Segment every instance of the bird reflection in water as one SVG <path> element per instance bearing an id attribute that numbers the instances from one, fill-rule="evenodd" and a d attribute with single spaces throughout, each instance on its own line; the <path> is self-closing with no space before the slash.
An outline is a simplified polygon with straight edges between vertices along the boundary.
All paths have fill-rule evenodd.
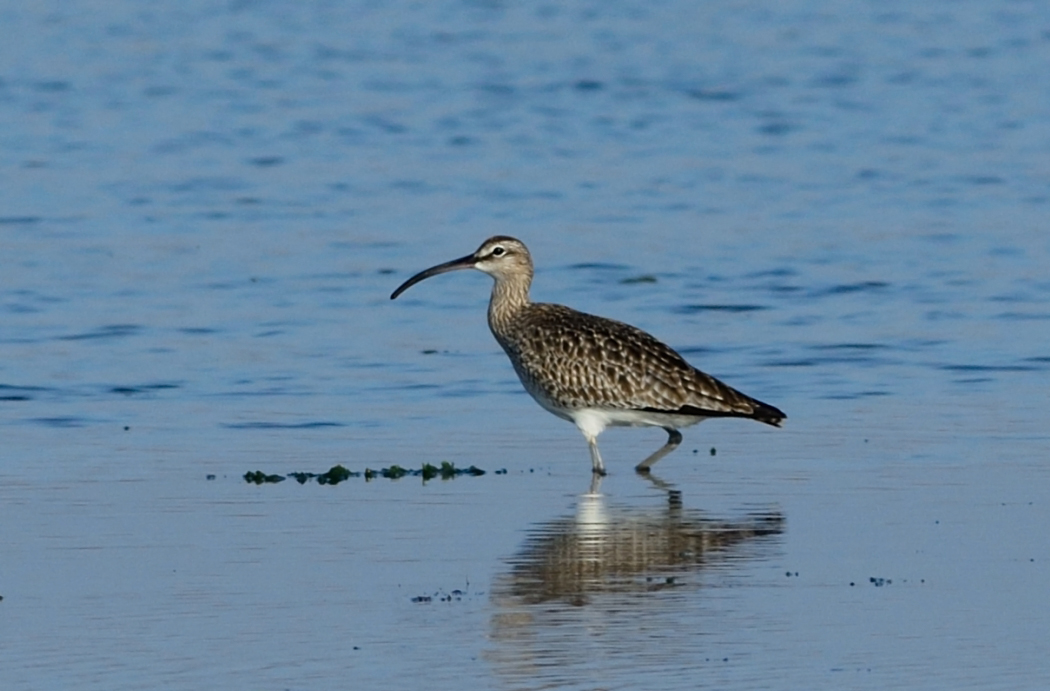
<path id="1" fill-rule="evenodd" d="M 783 533 L 784 517 L 778 510 L 748 512 L 736 519 L 714 518 L 699 510 L 684 508 L 681 493 L 651 475 L 650 480 L 667 498 L 659 509 L 610 505 L 600 491 L 601 477 L 596 475 L 589 492 L 581 496 L 574 515 L 558 519 L 532 529 L 519 553 L 509 561 L 510 571 L 497 579 L 493 587 L 493 597 L 507 605 L 558 602 L 582 606 L 603 593 L 643 593 L 684 585 L 690 576 L 718 567 L 726 568 L 743 559 L 762 558 L 771 540 Z"/>
<path id="2" fill-rule="evenodd" d="M 734 620 L 733 626 L 747 626 L 748 621 L 736 621 L 725 610 L 726 598 L 741 590 L 717 586 L 742 584 L 750 577 L 747 565 L 776 558 L 785 521 L 779 510 L 747 511 L 734 518 L 715 518 L 700 510 L 685 508 L 682 493 L 650 476 L 650 480 L 663 498 L 656 506 L 642 507 L 610 502 L 600 492 L 601 477 L 596 474 L 590 492 L 580 497 L 574 514 L 532 528 L 521 550 L 509 562 L 509 570 L 495 579 L 490 593 L 494 610 L 490 625 L 490 647 L 484 655 L 509 688 L 602 688 L 602 683 L 627 687 L 645 666 L 661 661 L 665 669 L 682 670 L 686 661 L 703 663 L 701 635 Z M 699 597 L 708 585 L 713 597 Z"/>

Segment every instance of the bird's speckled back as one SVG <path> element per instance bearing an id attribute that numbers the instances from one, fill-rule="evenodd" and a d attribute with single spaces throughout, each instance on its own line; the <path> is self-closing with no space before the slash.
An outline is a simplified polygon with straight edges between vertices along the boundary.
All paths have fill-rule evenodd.
<path id="1" fill-rule="evenodd" d="M 560 305 L 540 303 L 519 304 L 516 308 L 495 321 L 491 315 L 502 311 L 490 309 L 490 326 L 495 337 L 507 353 L 524 385 L 532 392 L 540 393 L 556 406 L 571 409 L 587 408 L 632 409 L 712 416 L 745 416 L 776 425 L 781 418 L 775 410 L 739 392 L 694 368 L 673 350 L 643 331 L 624 323 L 580 312 Z M 499 297 L 494 290 L 493 301 L 498 303 Z"/>

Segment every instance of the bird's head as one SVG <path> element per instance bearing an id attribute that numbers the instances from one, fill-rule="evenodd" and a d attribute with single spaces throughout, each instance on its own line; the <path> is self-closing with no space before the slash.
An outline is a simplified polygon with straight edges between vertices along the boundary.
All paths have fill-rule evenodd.
<path id="1" fill-rule="evenodd" d="M 410 287 L 430 277 L 440 274 L 463 269 L 476 269 L 492 276 L 498 281 L 512 280 L 519 277 L 531 281 L 533 270 L 533 265 L 528 249 L 521 241 L 509 236 L 494 236 L 485 241 L 474 253 L 427 269 L 409 278 L 391 294 L 391 299 L 395 299 Z"/>

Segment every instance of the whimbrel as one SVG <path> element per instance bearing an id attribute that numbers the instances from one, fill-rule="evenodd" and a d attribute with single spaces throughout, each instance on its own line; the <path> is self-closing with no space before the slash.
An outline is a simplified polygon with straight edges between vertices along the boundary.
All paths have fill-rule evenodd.
<path id="1" fill-rule="evenodd" d="M 668 442 L 635 467 L 642 474 L 681 443 L 683 435 L 677 430 L 713 417 L 750 418 L 776 427 L 787 417 L 779 409 L 749 397 L 691 366 L 677 352 L 647 333 L 625 323 L 587 314 L 556 304 L 532 303 L 528 294 L 535 270 L 529 252 L 523 242 L 508 236 L 495 236 L 485 241 L 473 254 L 429 268 L 409 278 L 390 295 L 392 300 L 425 278 L 460 269 L 477 269 L 495 278 L 487 315 L 491 331 L 508 356 L 525 389 L 545 410 L 574 423 L 588 441 L 594 474 L 605 475 L 605 468 L 597 446 L 597 437 L 607 426 L 658 426 L 668 433 Z"/>

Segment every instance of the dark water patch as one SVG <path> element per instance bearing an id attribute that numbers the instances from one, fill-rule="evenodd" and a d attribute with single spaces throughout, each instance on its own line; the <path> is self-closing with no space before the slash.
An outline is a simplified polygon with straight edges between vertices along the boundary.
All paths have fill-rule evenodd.
<path id="1" fill-rule="evenodd" d="M 42 221 L 42 217 L 34 216 L 0 216 L 0 225 L 29 225 L 38 223 Z"/>
<path id="2" fill-rule="evenodd" d="M 724 349 L 720 349 L 701 346 L 688 346 L 681 348 L 676 348 L 676 350 L 679 354 L 686 355 L 709 355 L 713 353 L 724 352 Z"/>
<path id="3" fill-rule="evenodd" d="M 820 364 L 829 364 L 842 363 L 858 365 L 887 364 L 894 364 L 898 361 L 892 361 L 884 357 L 879 357 L 875 354 L 890 350 L 889 346 L 878 344 L 854 343 L 845 343 L 843 344 L 828 344 L 811 346 L 808 348 L 821 354 L 814 362 Z"/>
<path id="4" fill-rule="evenodd" d="M 176 137 L 161 140 L 150 148 L 152 153 L 163 155 L 170 154 L 178 155 L 194 151 L 198 149 L 216 146 L 228 147 L 234 143 L 227 135 L 213 132 L 194 132 Z M 230 184 L 230 180 L 222 178 L 194 178 L 168 187 L 174 192 L 190 192 L 202 189 L 221 189 Z"/>
<path id="5" fill-rule="evenodd" d="M 16 314 L 34 314 L 39 313 L 43 310 L 37 307 L 21 303 L 8 303 L 3 306 L 3 310 L 9 313 Z M 0 338 L 0 342 L 6 341 L 9 342 L 16 342 L 5 339 Z M 22 339 L 17 342 L 29 342 L 25 339 Z"/>
<path id="6" fill-rule="evenodd" d="M 142 90 L 143 95 L 148 98 L 155 98 L 168 96 L 176 94 L 179 91 L 176 87 L 164 85 L 147 86 Z"/>
<path id="7" fill-rule="evenodd" d="M 67 298 L 56 296 L 43 294 L 33 290 L 20 289 L 11 291 L 11 294 L 25 299 L 46 304 L 55 304 L 68 302 Z"/>
<path id="8" fill-rule="evenodd" d="M 107 325 L 91 331 L 82 333 L 58 336 L 56 340 L 68 341 L 112 339 L 121 338 L 133 335 L 141 331 L 140 325 L 126 324 Z"/>
<path id="9" fill-rule="evenodd" d="M 281 135 L 281 139 L 288 139 L 299 140 L 306 139 L 314 135 L 321 134 L 325 129 L 325 122 L 314 120 L 300 120 L 294 123 L 292 127 Z"/>
<path id="10" fill-rule="evenodd" d="M 285 159 L 283 157 L 274 155 L 276 156 L 261 156 L 248 159 L 249 164 L 257 167 L 264 168 L 274 167 L 283 164 Z"/>
<path id="11" fill-rule="evenodd" d="M 417 383 L 419 382 L 400 385 L 393 385 L 383 384 L 381 388 L 386 388 L 404 391 L 428 391 L 438 389 L 445 389 L 444 385 L 425 383 Z M 417 368 L 415 371 L 424 371 Z"/>
<path id="12" fill-rule="evenodd" d="M 753 304 L 713 304 L 695 304 L 678 306 L 673 309 L 674 312 L 680 314 L 694 314 L 704 312 L 718 312 L 743 313 L 763 310 L 768 309 L 766 306 Z"/>
<path id="13" fill-rule="evenodd" d="M 484 397 L 499 392 L 509 385 L 512 390 L 517 390 L 520 386 L 518 381 L 507 379 L 501 382 L 479 381 L 468 381 L 460 382 L 451 387 L 447 385 L 443 386 L 438 393 L 438 398 L 466 399 Z M 503 383 L 503 387 L 499 387 L 499 383 Z"/>
<path id="14" fill-rule="evenodd" d="M 399 248 L 404 247 L 405 243 L 393 240 L 382 239 L 372 240 L 355 240 L 342 238 L 344 239 L 332 240 L 327 246 L 334 248 L 358 251 L 361 250 Z"/>
<path id="15" fill-rule="evenodd" d="M 936 232 L 920 236 L 924 240 L 934 243 L 945 245 L 951 245 L 958 244 L 964 239 L 959 233 L 949 232 Z"/>
<path id="16" fill-rule="evenodd" d="M 842 284 L 814 291 L 811 293 L 814 297 L 825 296 L 850 294 L 862 292 L 879 291 L 889 287 L 890 283 L 882 281 L 865 281 L 856 283 Z"/>
<path id="17" fill-rule="evenodd" d="M 177 389 L 182 387 L 178 384 L 170 383 L 155 383 L 136 386 L 113 386 L 108 389 L 109 393 L 119 394 L 127 396 L 146 394 L 159 391 Z"/>
<path id="18" fill-rule="evenodd" d="M 427 194 L 437 192 L 439 188 L 424 180 L 409 178 L 403 178 L 399 179 L 395 179 L 389 182 L 389 188 L 403 192 L 408 192 L 414 194 Z"/>
<path id="19" fill-rule="evenodd" d="M 178 332 L 189 335 L 208 335 L 220 333 L 219 329 L 207 327 L 184 327 L 177 329 Z"/>
<path id="20" fill-rule="evenodd" d="M 492 200 L 502 202 L 522 202 L 532 200 L 559 200 L 564 197 L 564 193 L 559 190 L 554 189 L 542 190 L 528 190 L 513 188 L 505 186 L 490 186 L 484 192 L 485 197 Z"/>
<path id="21" fill-rule="evenodd" d="M 895 344 L 894 348 L 916 352 L 932 348 L 938 348 L 949 344 L 949 341 L 942 339 L 908 339 Z"/>
<path id="22" fill-rule="evenodd" d="M 224 398 L 250 398 L 285 397 L 309 395 L 300 390 L 288 387 L 283 387 L 279 385 L 273 385 L 268 388 L 264 388 L 257 390 L 224 391 L 215 393 L 210 395 L 215 397 Z M 235 382 L 235 384 L 246 386 L 266 386 L 262 382 Z"/>
<path id="23" fill-rule="evenodd" d="M 824 363 L 822 360 L 800 358 L 792 360 L 773 360 L 767 361 L 762 365 L 766 367 L 783 368 L 795 368 L 814 367 Z"/>
<path id="24" fill-rule="evenodd" d="M 952 364 L 948 365 L 940 365 L 937 369 L 953 372 L 977 373 L 988 372 L 1026 372 L 1037 371 L 1041 368 L 1029 365 L 986 365 L 964 364 Z"/>
<path id="25" fill-rule="evenodd" d="M 588 219 L 591 222 L 600 225 L 608 224 L 611 225 L 632 225 L 639 226 L 650 220 L 644 216 L 630 213 L 599 213 L 591 215 Z"/>
<path id="26" fill-rule="evenodd" d="M 580 79 L 573 84 L 573 88 L 577 91 L 582 92 L 594 92 L 602 90 L 605 86 L 603 82 L 595 79 Z"/>
<path id="27" fill-rule="evenodd" d="M 857 400 L 866 398 L 887 396 L 892 395 L 890 392 L 881 390 L 871 390 L 869 391 L 864 391 L 848 393 L 841 393 L 819 396 L 818 398 L 825 400 Z"/>
<path id="28" fill-rule="evenodd" d="M 651 274 L 646 274 L 622 279 L 618 282 L 625 285 L 644 284 L 650 284 L 657 283 L 657 277 Z"/>
<path id="29" fill-rule="evenodd" d="M 780 268 L 770 269 L 746 273 L 745 277 L 750 279 L 771 278 L 785 278 L 799 275 L 797 271 L 790 268 L 782 267 Z"/>
<path id="30" fill-rule="evenodd" d="M 810 86 L 818 88 L 840 88 L 852 86 L 858 82 L 859 78 L 856 68 L 847 67 L 843 69 L 831 72 L 821 75 L 810 81 Z"/>
<path id="31" fill-rule="evenodd" d="M 987 298 L 989 302 L 1011 304 L 1019 304 L 1033 302 L 1030 298 L 1020 293 L 1012 293 L 1008 294 L 999 294 L 990 296 Z"/>
<path id="32" fill-rule="evenodd" d="M 251 276 L 240 280 L 206 283 L 204 287 L 211 290 L 229 290 L 242 288 L 248 285 L 268 285 L 276 283 L 276 279 L 269 277 Z"/>
<path id="33" fill-rule="evenodd" d="M 960 180 L 965 183 L 980 186 L 996 185 L 1005 184 L 1006 181 L 1001 177 L 993 175 L 972 175 L 968 176 L 963 176 Z"/>
<path id="34" fill-rule="evenodd" d="M 345 427 L 344 423 L 325 421 L 316 421 L 300 423 L 281 423 L 257 421 L 259 422 L 231 423 L 222 423 L 221 426 L 228 429 L 253 430 L 288 430 L 315 429 L 337 427 Z"/>
<path id="35" fill-rule="evenodd" d="M 1041 321 L 1050 319 L 1050 312 L 1043 312 L 1039 313 L 1025 312 L 1010 311 L 994 315 L 994 319 L 1010 321 Z"/>
<path id="36" fill-rule="evenodd" d="M 73 428 L 86 426 L 89 422 L 87 419 L 78 417 L 69 416 L 67 417 L 47 417 L 33 418 L 28 421 L 32 423 L 54 428 Z"/>
<path id="37" fill-rule="evenodd" d="M 356 63 L 376 58 L 371 51 L 355 48 L 351 49 L 322 44 L 313 47 L 314 57 L 317 61 L 335 61 L 352 63 Z"/>
<path id="38" fill-rule="evenodd" d="M 779 120 L 775 120 L 764 123 L 756 129 L 761 134 L 773 137 L 782 137 L 800 128 L 786 121 Z"/>
<path id="39" fill-rule="evenodd" d="M 364 118 L 364 122 L 371 127 L 387 134 L 403 134 L 408 132 L 410 128 L 402 123 L 377 115 L 375 115 Z"/>
<path id="40" fill-rule="evenodd" d="M 58 93 L 68 91 L 72 88 L 70 83 L 68 81 L 55 79 L 57 80 L 45 80 L 33 83 L 32 85 L 33 89 L 39 92 L 52 93 Z"/>
<path id="41" fill-rule="evenodd" d="M 964 320 L 968 318 L 967 314 L 958 310 L 949 310 L 939 309 L 937 310 L 929 310 L 924 313 L 924 318 L 929 321 L 953 321 Z"/>
<path id="42" fill-rule="evenodd" d="M 685 91 L 686 96 L 692 99 L 704 102 L 732 102 L 740 100 L 743 96 L 740 92 L 727 89 L 711 88 L 698 88 Z"/>
<path id="43" fill-rule="evenodd" d="M 866 351 L 884 349 L 891 347 L 884 344 L 870 343 L 841 343 L 839 344 L 825 344 L 810 346 L 813 350 L 836 351 Z"/>
<path id="44" fill-rule="evenodd" d="M 804 291 L 803 287 L 798 285 L 780 284 L 766 286 L 765 289 L 775 294 L 787 295 L 788 294 L 794 294 Z"/>
<path id="45" fill-rule="evenodd" d="M 39 387 L 23 386 L 0 384 L 0 401 L 16 402 L 33 400 L 35 395 L 48 390 L 43 387 Z"/>
<path id="46" fill-rule="evenodd" d="M 1005 246 L 997 246 L 990 249 L 988 253 L 990 256 L 1003 257 L 1024 257 L 1028 249 L 1022 247 L 1010 245 Z"/>
<path id="47" fill-rule="evenodd" d="M 170 192 L 181 194 L 190 194 L 194 195 L 212 192 L 234 192 L 243 190 L 247 185 L 242 179 L 238 178 L 214 176 L 201 176 L 188 179 L 169 185 Z"/>
<path id="48" fill-rule="evenodd" d="M 475 88 L 483 93 L 487 95 L 502 97 L 508 97 L 514 95 L 515 89 L 513 85 L 502 83 L 496 83 L 488 82 L 479 84 Z"/>
<path id="49" fill-rule="evenodd" d="M 595 262 L 574 263 L 568 267 L 571 270 L 589 270 L 612 271 L 624 271 L 630 268 L 628 265 L 611 263 Z"/>

